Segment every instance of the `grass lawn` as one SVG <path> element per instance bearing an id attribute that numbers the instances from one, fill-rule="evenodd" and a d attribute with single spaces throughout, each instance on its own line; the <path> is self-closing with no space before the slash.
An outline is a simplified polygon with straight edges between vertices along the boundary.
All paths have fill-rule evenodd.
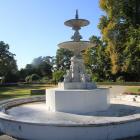
<path id="1" fill-rule="evenodd" d="M 0 100 L 14 98 L 24 97 L 31 96 L 31 90 L 42 89 L 50 88 L 55 87 L 54 85 L 42 84 L 20 84 L 16 86 L 12 86 L 0 87 Z M 126 93 L 134 94 L 136 93 L 140 95 L 140 86 L 127 86 Z M 36 95 L 38 95 L 37 93 Z"/>
<path id="2" fill-rule="evenodd" d="M 19 84 L 21 85 L 13 86 L 0 87 L 0 100 L 13 98 L 24 97 L 31 96 L 30 94 L 30 90 L 40 89 L 44 89 L 54 87 L 53 85 L 41 84 Z"/>
<path id="3" fill-rule="evenodd" d="M 131 86 L 133 87 L 128 87 L 126 90 L 127 93 L 134 94 L 139 94 L 140 96 L 140 86 Z"/>

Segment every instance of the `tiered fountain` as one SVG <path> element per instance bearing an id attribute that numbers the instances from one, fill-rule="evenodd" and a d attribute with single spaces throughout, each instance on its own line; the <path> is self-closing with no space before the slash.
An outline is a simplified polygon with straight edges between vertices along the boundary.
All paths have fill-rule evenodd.
<path id="1" fill-rule="evenodd" d="M 6 100 L 0 102 L 0 135 L 5 134 L 21 140 L 21 139 L 26 140 L 108 140 L 124 138 L 132 136 L 140 135 L 140 104 L 136 102 L 123 101 L 118 98 L 112 98 L 110 104 L 108 99 L 109 89 L 101 88 L 97 88 L 95 84 L 91 82 L 90 75 L 86 74 L 86 72 L 82 58 L 80 52 L 88 47 L 94 47 L 95 44 L 93 44 L 87 41 L 81 41 L 81 36 L 79 32 L 80 28 L 89 24 L 89 21 L 84 19 L 79 19 L 77 10 L 75 19 L 72 19 L 65 22 L 65 25 L 72 27 L 75 32 L 72 38 L 73 41 L 64 42 L 59 44 L 59 47 L 73 51 L 74 55 L 71 59 L 71 64 L 70 69 L 64 76 L 64 82 L 60 83 L 58 88 L 54 89 L 46 90 L 46 104 L 45 101 L 45 96 L 39 96 L 17 99 Z"/>
<path id="2" fill-rule="evenodd" d="M 59 87 L 61 88 L 68 89 L 92 89 L 96 88 L 96 85 L 93 83 L 91 83 L 91 79 L 89 75 L 87 74 L 86 73 L 82 57 L 81 56 L 81 52 L 89 47 L 93 47 L 95 45 L 87 41 L 81 41 L 82 37 L 79 32 L 79 29 L 80 31 L 81 27 L 86 26 L 89 24 L 89 21 L 84 19 L 79 19 L 78 12 L 77 10 L 76 13 L 75 19 L 73 19 L 69 20 L 64 23 L 67 26 L 72 27 L 72 28 L 75 32 L 73 36 L 71 38 L 73 41 L 64 42 L 57 45 L 61 48 L 67 49 L 73 52 L 74 56 L 71 59 L 71 63 L 70 70 L 68 70 L 66 75 L 64 77 L 64 81 L 63 83 L 59 83 Z"/>
<path id="3" fill-rule="evenodd" d="M 65 76 L 64 74 L 64 82 L 58 84 L 58 89 L 55 89 L 47 90 L 46 97 L 46 103 L 48 110 L 53 111 L 59 111 L 73 113 L 83 114 L 95 111 L 98 111 L 107 109 L 109 105 L 108 100 L 108 95 L 109 91 L 106 87 L 106 89 L 102 89 L 96 88 L 96 84 L 91 81 L 90 75 L 86 74 L 86 72 L 83 60 L 81 54 L 81 52 L 89 47 L 93 47 L 96 45 L 94 44 L 93 44 L 88 41 L 81 41 L 82 37 L 79 32 L 82 26 L 83 27 L 88 25 L 90 21 L 83 19 L 79 19 L 78 12 L 77 10 L 76 12 L 75 19 L 73 19 L 69 20 L 64 23 L 65 25 L 71 27 L 75 31 L 73 36 L 70 38 L 74 41 L 69 41 L 58 44 L 59 47 L 62 48 L 67 49 L 73 52 L 74 56 L 71 59 L 70 71 L 69 69 L 66 74 Z"/>

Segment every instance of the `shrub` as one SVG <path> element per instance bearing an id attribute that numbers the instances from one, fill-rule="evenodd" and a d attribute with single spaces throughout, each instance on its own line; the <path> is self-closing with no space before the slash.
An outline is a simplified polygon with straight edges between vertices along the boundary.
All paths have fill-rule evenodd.
<path id="1" fill-rule="evenodd" d="M 123 76 L 119 76 L 116 80 L 116 82 L 124 82 L 124 77 Z"/>
<path id="2" fill-rule="evenodd" d="M 26 76 L 25 81 L 26 83 L 30 83 L 31 82 L 30 79 L 30 75 L 28 76 Z"/>
<path id="3" fill-rule="evenodd" d="M 92 81 L 95 82 L 101 82 L 103 80 L 96 74 L 92 74 Z"/>
<path id="4" fill-rule="evenodd" d="M 46 83 L 50 81 L 50 78 L 48 76 L 44 76 L 41 80 L 41 82 Z"/>
<path id="5" fill-rule="evenodd" d="M 33 75 L 28 75 L 25 79 L 26 82 L 29 83 L 40 80 L 40 76 L 36 74 L 31 74 Z"/>
<path id="6" fill-rule="evenodd" d="M 63 77 L 65 73 L 64 71 L 60 70 L 53 72 L 53 80 L 56 82 L 63 81 L 64 77 Z"/>
<path id="7" fill-rule="evenodd" d="M 38 81 L 40 78 L 40 76 L 36 74 L 32 74 L 30 78 L 31 78 L 31 81 Z"/>

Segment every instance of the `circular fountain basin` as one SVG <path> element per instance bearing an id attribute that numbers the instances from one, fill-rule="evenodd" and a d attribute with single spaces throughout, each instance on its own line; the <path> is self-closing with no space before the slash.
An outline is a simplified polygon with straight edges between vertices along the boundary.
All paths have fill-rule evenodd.
<path id="1" fill-rule="evenodd" d="M 93 140 L 93 139 L 97 140 L 108 139 L 108 140 L 115 139 L 124 138 L 132 136 L 140 135 L 140 104 L 136 102 L 131 102 L 125 101 L 125 102 L 119 99 L 112 99 L 110 107 L 105 111 L 99 111 L 91 113 L 84 115 L 67 113 L 59 112 L 51 112 L 47 111 L 45 101 L 45 97 L 41 96 L 42 97 L 37 97 L 18 99 L 8 100 L 0 103 L 1 112 L 0 113 L 0 131 L 8 135 L 12 136 L 16 138 L 30 140 L 59 140 L 57 139 L 64 140 Z"/>

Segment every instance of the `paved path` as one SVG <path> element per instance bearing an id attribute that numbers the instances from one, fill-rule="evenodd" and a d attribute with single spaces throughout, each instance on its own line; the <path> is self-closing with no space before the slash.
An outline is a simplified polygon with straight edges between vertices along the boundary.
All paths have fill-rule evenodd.
<path id="1" fill-rule="evenodd" d="M 17 140 L 15 139 L 5 135 L 1 136 L 0 135 L 0 140 Z"/>
<path id="2" fill-rule="evenodd" d="M 0 140 L 17 140 L 8 136 L 4 135 L 5 136 L 0 136 Z M 125 139 L 118 139 L 121 140 L 140 140 L 140 136 L 137 136 L 137 137 Z"/>

